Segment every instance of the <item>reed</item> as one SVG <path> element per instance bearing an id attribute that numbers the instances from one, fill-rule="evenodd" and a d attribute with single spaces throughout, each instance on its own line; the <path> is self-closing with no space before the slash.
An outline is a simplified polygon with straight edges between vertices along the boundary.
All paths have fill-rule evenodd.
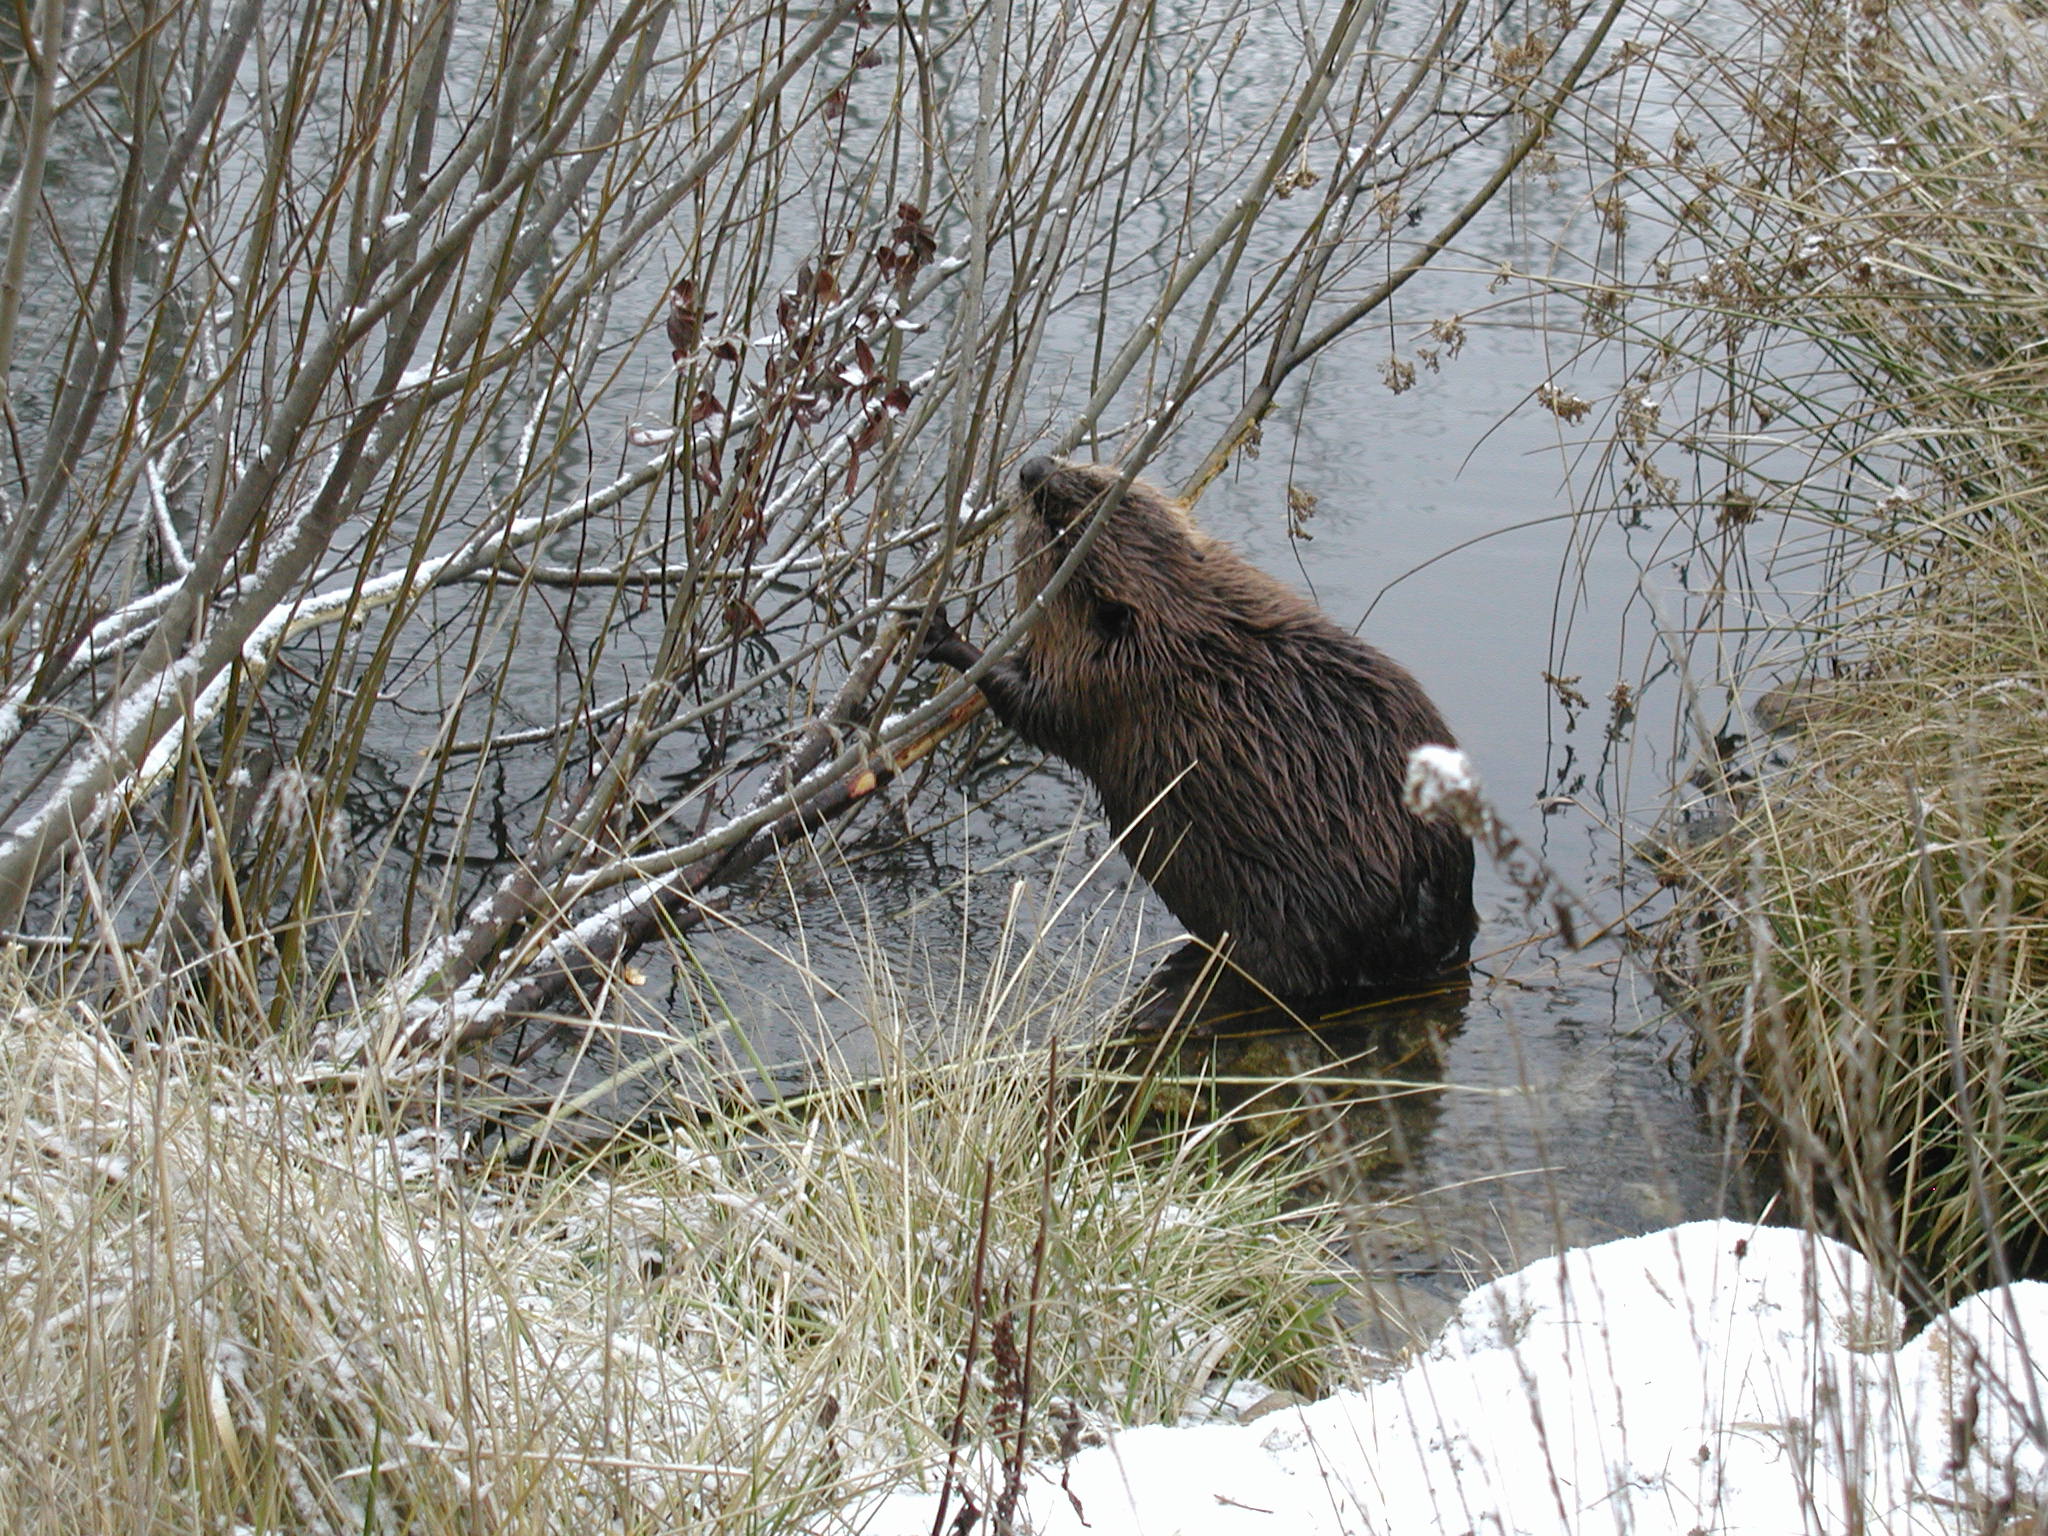
<path id="1" fill-rule="evenodd" d="M 1692 745 L 1690 784 L 1655 853 L 1683 895 L 1656 940 L 1679 995 L 1785 1155 L 1789 1191 L 1812 1218 L 1837 1223 L 1927 1301 L 2046 1264 L 2043 921 L 2048 903 L 2048 660 L 2043 648 L 2048 489 L 2040 426 L 2048 417 L 2048 242 L 2040 206 L 2048 139 L 2035 105 L 2048 90 L 2048 52 L 2013 12 L 1959 6 L 1834 8 L 1754 5 L 1738 38 L 1692 39 L 1699 100 L 1721 103 L 1664 144 L 1616 159 L 1616 193 L 1663 224 L 1663 239 L 1630 279 L 1616 269 L 1580 292 L 1607 338 L 1637 360 L 1602 437 L 1609 516 L 1641 528 L 1676 513 L 1668 542 L 1694 575 L 1658 598 L 1656 666 L 1687 673 L 1680 732 Z"/>

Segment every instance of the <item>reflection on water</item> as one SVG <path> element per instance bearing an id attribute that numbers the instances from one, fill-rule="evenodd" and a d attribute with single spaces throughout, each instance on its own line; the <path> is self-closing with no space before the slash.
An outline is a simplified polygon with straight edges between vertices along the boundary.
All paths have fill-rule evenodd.
<path id="1" fill-rule="evenodd" d="M 1448 1304 L 1474 1283 L 1541 1253 L 1750 1206 L 1739 1164 L 1727 1159 L 1688 1092 L 1685 1033 L 1643 994 L 1617 954 L 1596 951 L 1552 962 L 1540 945 L 1525 944 L 1424 990 L 1366 996 L 1303 1016 L 1225 985 L 1210 991 L 1182 976 L 1164 990 L 1152 982 L 1134 1001 L 1135 1034 L 1104 1050 L 1102 1061 L 1130 1081 L 1134 1104 L 1164 1126 L 1217 1126 L 1227 1146 L 1250 1149 L 1308 1135 L 1331 1160 L 1363 1264 L 1408 1290 L 1407 1316 Z"/>
<path id="2" fill-rule="evenodd" d="M 1163 998 L 1156 973 L 1136 998 L 1132 1031 L 1104 1044 L 1096 1063 L 1129 1082 L 1134 1112 L 1176 1129 L 1218 1125 L 1232 1148 L 1276 1145 L 1307 1136 L 1325 1145 L 1336 1166 L 1354 1181 L 1372 1181 L 1413 1163 L 1417 1150 L 1426 1147 L 1442 1109 L 1445 1048 L 1464 1027 L 1471 997 L 1469 978 L 1460 974 L 1425 989 L 1363 997 L 1303 1013 L 1228 987 L 1176 987 Z M 1351 1199 L 1357 1188 L 1334 1192 Z"/>
<path id="3" fill-rule="evenodd" d="M 1317 1181 L 1304 1195 L 1338 1203 L 1365 1285 L 1343 1299 L 1354 1339 L 1370 1353 L 1390 1360 L 1435 1331 L 1466 1285 L 1417 1257 L 1430 1251 L 1424 1209 L 1408 1193 L 1447 1106 L 1445 1056 L 1465 1026 L 1472 1003 L 1471 978 L 1463 973 L 1423 988 L 1361 997 L 1300 1016 L 1292 1009 L 1223 989 L 1221 997 L 1198 981 L 1172 987 L 1166 1008 L 1183 1015 L 1168 1027 L 1108 1041 L 1096 1054 L 1096 1066 L 1124 1084 L 1130 1113 L 1163 1137 L 1203 1136 L 1216 1154 L 1236 1158 L 1305 1146 Z M 1157 972 L 1134 999 L 1136 1024 L 1163 1021 L 1145 1010 L 1163 1001 Z"/>

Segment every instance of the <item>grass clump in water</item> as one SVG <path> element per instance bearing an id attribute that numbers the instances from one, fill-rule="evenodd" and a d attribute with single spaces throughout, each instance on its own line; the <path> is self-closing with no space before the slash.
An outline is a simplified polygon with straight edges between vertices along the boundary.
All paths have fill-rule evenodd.
<path id="1" fill-rule="evenodd" d="M 2011 559 L 1994 558 L 1994 541 L 1944 580 L 1938 598 L 1873 630 L 1860 674 L 1828 691 L 1799 740 L 1800 763 L 1760 793 L 1729 835 L 1694 855 L 1699 885 L 1683 912 L 1690 921 L 1689 993 L 1722 1056 L 1744 1072 L 1790 1152 L 1797 1176 L 1872 1254 L 1900 1254 L 1938 1295 L 1962 1292 L 2010 1266 L 2035 1274 L 2048 1265 L 2048 957 L 2041 938 L 2048 901 L 2048 673 L 2038 549 L 2015 540 Z"/>

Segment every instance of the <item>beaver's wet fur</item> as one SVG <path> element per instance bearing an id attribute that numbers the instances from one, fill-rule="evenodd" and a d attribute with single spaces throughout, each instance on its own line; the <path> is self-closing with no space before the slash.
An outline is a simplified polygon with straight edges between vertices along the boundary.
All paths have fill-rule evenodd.
<path id="1" fill-rule="evenodd" d="M 1124 490 L 1082 562 L 1020 647 L 985 674 L 981 689 L 997 715 L 1031 744 L 1067 760 L 1091 781 L 1128 857 L 1188 931 L 1281 999 L 1303 999 L 1437 976 L 1465 962 L 1475 927 L 1472 844 L 1459 830 L 1409 813 L 1400 796 L 1411 749 L 1456 742 L 1416 680 L 1395 661 L 1336 625 L 1305 599 L 1199 529 L 1179 502 L 1139 481 Z M 1023 465 L 1017 547 L 1019 604 L 1040 591 L 1120 476 L 1113 469 L 1035 459 Z M 978 658 L 973 647 L 942 628 L 926 653 L 962 668 Z"/>

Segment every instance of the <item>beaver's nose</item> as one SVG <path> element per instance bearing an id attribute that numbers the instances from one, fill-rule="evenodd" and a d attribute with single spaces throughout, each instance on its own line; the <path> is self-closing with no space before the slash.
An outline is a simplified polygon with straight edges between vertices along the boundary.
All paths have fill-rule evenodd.
<path id="1" fill-rule="evenodd" d="M 1026 461 L 1018 471 L 1020 484 L 1026 492 L 1035 491 L 1056 468 L 1056 461 L 1051 457 L 1041 455 Z"/>

